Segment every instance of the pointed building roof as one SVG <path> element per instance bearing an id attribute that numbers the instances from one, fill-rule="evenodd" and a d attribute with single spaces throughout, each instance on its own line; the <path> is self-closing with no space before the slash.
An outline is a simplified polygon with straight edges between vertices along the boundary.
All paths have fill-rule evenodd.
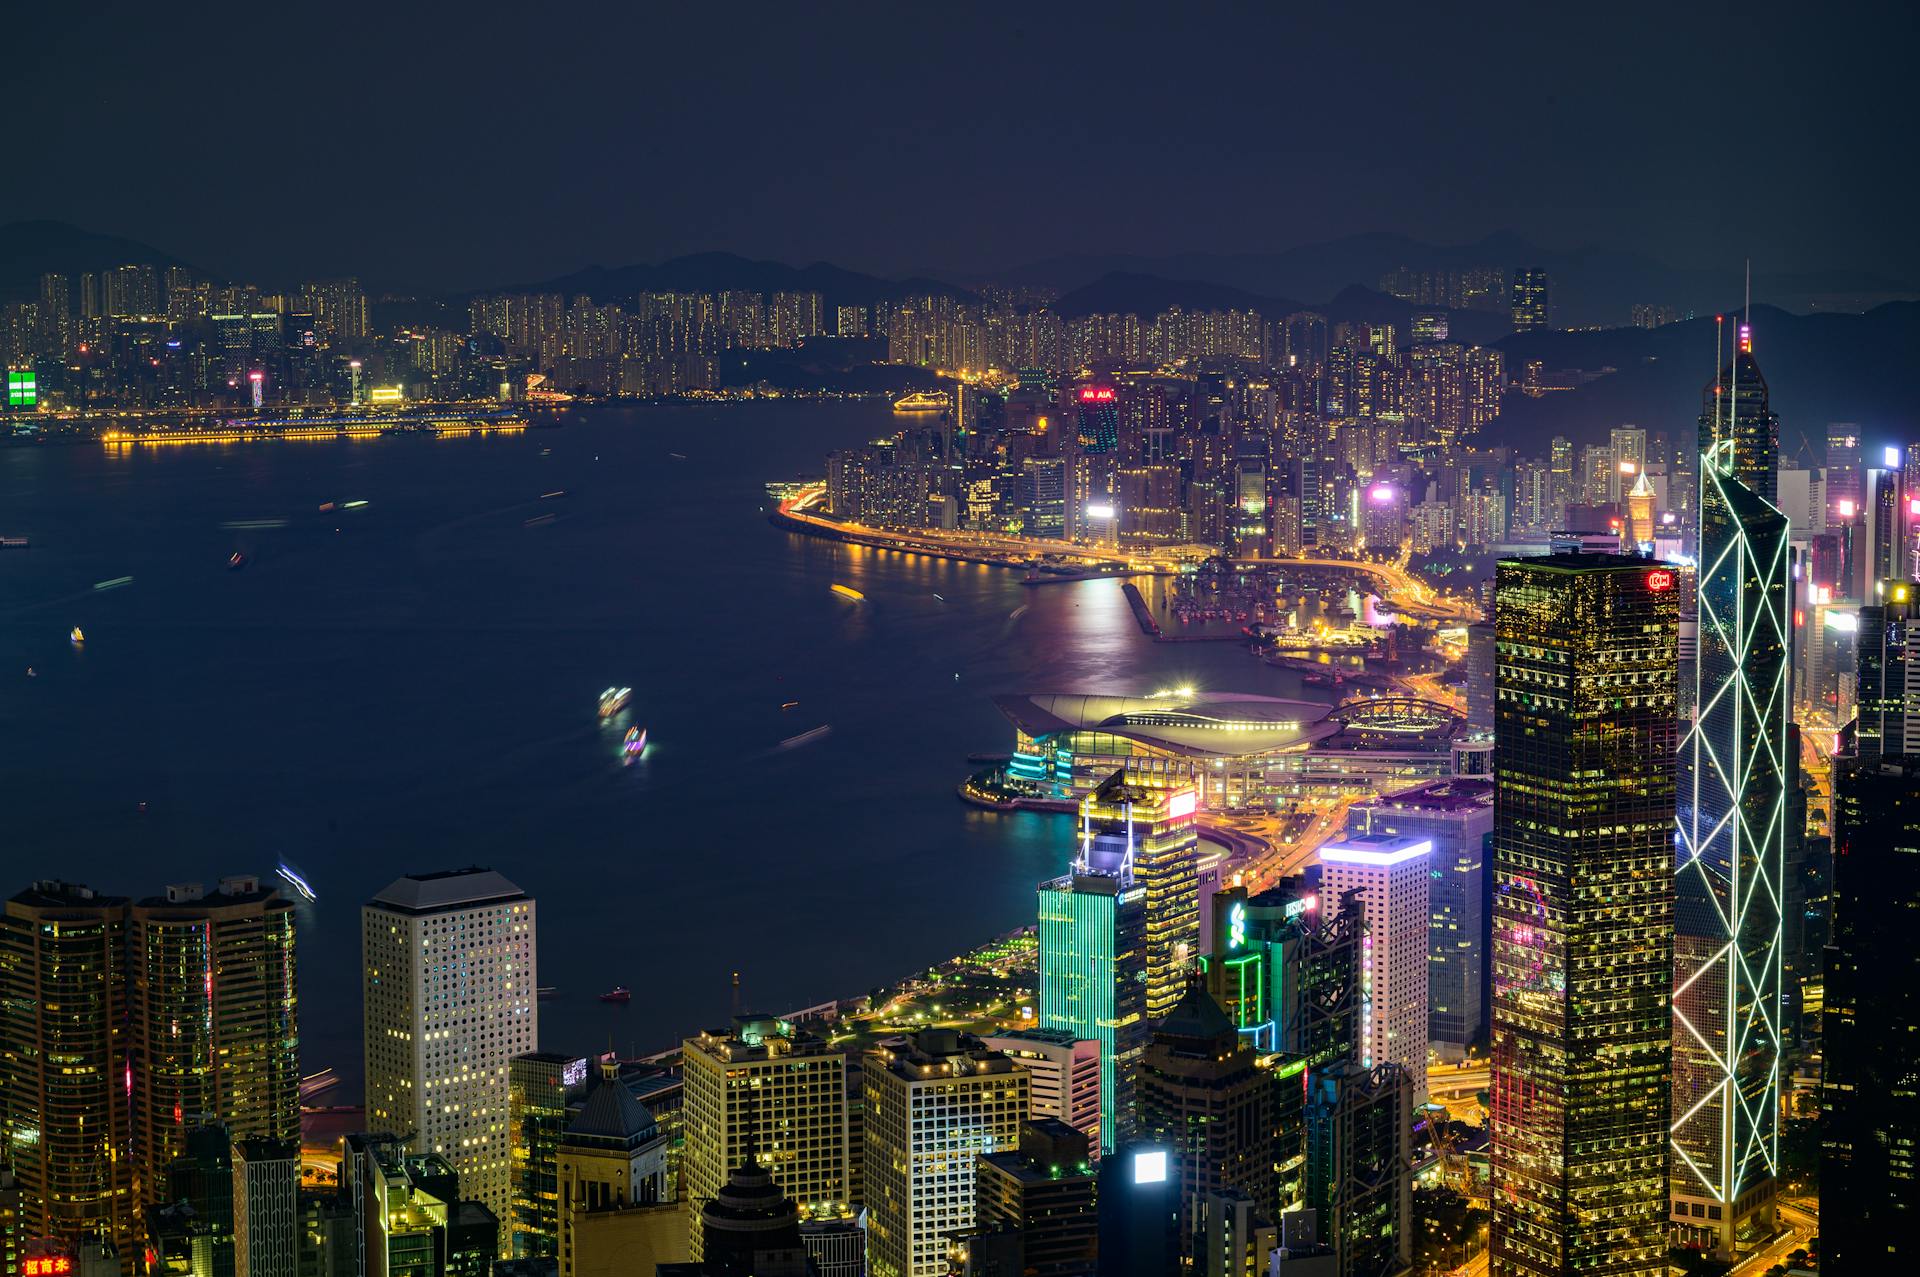
<path id="1" fill-rule="evenodd" d="M 1225 1037 L 1237 1037 L 1238 1030 L 1218 1002 L 1198 981 L 1189 983 L 1185 992 L 1173 1010 L 1155 1029 L 1156 1038 L 1176 1038 L 1209 1043 Z"/>

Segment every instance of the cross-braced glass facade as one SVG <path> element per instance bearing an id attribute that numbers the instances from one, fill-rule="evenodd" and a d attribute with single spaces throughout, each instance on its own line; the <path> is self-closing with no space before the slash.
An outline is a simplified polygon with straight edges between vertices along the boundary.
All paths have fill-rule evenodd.
<path id="1" fill-rule="evenodd" d="M 1731 1251 L 1740 1232 L 1768 1232 L 1778 1155 L 1782 966 L 1782 914 L 1786 848 L 1791 582 L 1787 519 L 1769 501 L 1778 439 L 1764 385 L 1743 337 L 1741 352 L 1708 390 L 1703 416 L 1697 606 L 1699 641 L 1694 713 L 1683 742 L 1675 840 L 1678 938 L 1674 1001 L 1673 1183 L 1675 1220 L 1713 1250 Z"/>

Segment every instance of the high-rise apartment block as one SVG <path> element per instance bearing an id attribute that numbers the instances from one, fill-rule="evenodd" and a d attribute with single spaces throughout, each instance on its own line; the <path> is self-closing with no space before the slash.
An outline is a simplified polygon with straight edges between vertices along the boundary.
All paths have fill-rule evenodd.
<path id="1" fill-rule="evenodd" d="M 133 1125 L 142 1200 L 152 1206 L 165 1200 L 167 1168 L 182 1152 L 187 1131 L 205 1122 L 221 1122 L 235 1140 L 296 1141 L 299 1137 L 299 1045 L 296 1010 L 295 913 L 293 905 L 253 877 L 231 877 L 209 894 L 198 883 L 169 886 L 164 895 L 136 901 L 130 909 Z"/>

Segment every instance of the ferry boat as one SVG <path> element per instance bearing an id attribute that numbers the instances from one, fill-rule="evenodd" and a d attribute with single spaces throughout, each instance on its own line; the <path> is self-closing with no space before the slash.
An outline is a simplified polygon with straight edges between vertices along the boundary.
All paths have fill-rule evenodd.
<path id="1" fill-rule="evenodd" d="M 864 601 L 866 596 L 860 591 L 852 587 L 838 583 L 833 583 L 830 588 L 833 592 L 852 601 Z"/>
<path id="2" fill-rule="evenodd" d="M 276 868 L 276 875 L 284 881 L 307 902 L 315 902 L 318 898 L 311 886 L 303 876 L 283 862 Z"/>
<path id="3" fill-rule="evenodd" d="M 944 391 L 923 391 L 909 394 L 895 401 L 892 406 L 893 411 L 903 413 L 945 412 L 950 405 L 950 399 Z"/>
<path id="4" fill-rule="evenodd" d="M 598 714 L 601 719 L 607 719 L 627 705 L 631 697 L 632 689 L 623 687 L 619 688 L 609 687 L 600 694 L 598 705 Z"/>
<path id="5" fill-rule="evenodd" d="M 629 729 L 623 740 L 623 751 L 630 757 L 637 756 L 645 750 L 647 743 L 647 734 L 644 728 L 636 726 Z"/>
<path id="6" fill-rule="evenodd" d="M 631 991 L 624 986 L 617 986 L 611 990 L 600 995 L 598 999 L 604 1002 L 624 1004 L 630 1002 L 632 996 Z"/>

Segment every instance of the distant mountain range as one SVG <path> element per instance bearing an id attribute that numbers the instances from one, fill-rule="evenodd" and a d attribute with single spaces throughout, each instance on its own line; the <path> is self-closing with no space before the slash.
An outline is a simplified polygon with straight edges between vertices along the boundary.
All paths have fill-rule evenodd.
<path id="1" fill-rule="evenodd" d="M 1867 446 L 1920 443 L 1920 399 L 1909 366 L 1920 337 L 1920 303 L 1898 301 L 1859 315 L 1825 314 L 1797 315 L 1772 306 L 1755 306 L 1752 313 L 1756 358 L 1769 387 L 1772 409 L 1780 416 L 1783 461 L 1823 466 L 1826 429 L 1831 422 L 1856 422 Z M 1508 442 L 1534 454 L 1556 433 L 1578 442 L 1604 442 L 1609 428 L 1629 423 L 1664 432 L 1675 442 L 1694 436 L 1704 392 L 1716 373 L 1715 321 L 1708 317 L 1657 328 L 1513 335 L 1497 344 L 1508 353 L 1509 371 L 1516 376 L 1528 360 L 1539 359 L 1549 369 L 1617 369 L 1574 390 L 1552 392 L 1536 398 L 1512 394 L 1492 432 L 1494 442 Z M 1730 344 L 1734 336 L 1730 320 L 1724 339 Z"/>
<path id="2" fill-rule="evenodd" d="M 0 298 L 29 299 L 37 296 L 41 275 L 58 272 L 72 276 L 130 264 L 150 264 L 162 270 L 185 263 L 149 245 L 130 239 L 91 232 L 58 221 L 19 221 L 0 226 Z"/>
<path id="3" fill-rule="evenodd" d="M 1625 325 L 1635 304 L 1669 305 L 1679 313 L 1705 313 L 1742 289 L 1741 262 L 1731 260 L 1722 270 L 1677 269 L 1641 255 L 1594 247 L 1563 251 L 1543 248 L 1510 231 L 1501 231 L 1469 244 L 1441 247 L 1391 233 L 1360 234 L 1274 253 L 1188 253 L 1160 256 L 1066 255 L 1033 262 L 1004 273 L 997 281 L 1075 291 L 1113 273 L 1215 284 L 1274 298 L 1331 298 L 1353 284 L 1375 289 L 1387 273 L 1403 267 L 1415 270 L 1537 266 L 1549 272 L 1555 323 L 1569 327 Z M 1762 262 L 1754 277 L 1754 296 L 1791 310 L 1860 310 L 1892 300 L 1920 298 L 1920 284 L 1859 272 L 1833 272 L 1816 276 L 1767 272 Z"/>

